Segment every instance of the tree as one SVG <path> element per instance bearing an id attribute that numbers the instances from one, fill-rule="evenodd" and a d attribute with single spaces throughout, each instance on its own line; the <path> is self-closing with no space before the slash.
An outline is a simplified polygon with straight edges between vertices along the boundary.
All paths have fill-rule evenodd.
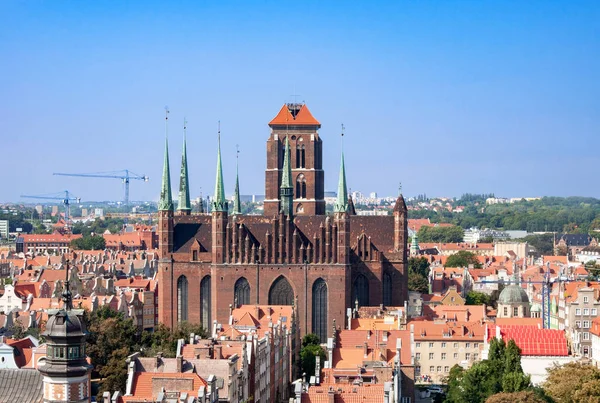
<path id="1" fill-rule="evenodd" d="M 325 352 L 321 346 L 318 336 L 314 334 L 307 334 L 302 341 L 302 347 L 300 353 L 300 360 L 302 371 L 308 377 L 309 377 L 315 374 L 316 361 L 316 357 L 319 356 L 321 360 L 321 368 L 323 367 L 326 355 Z"/>
<path id="2" fill-rule="evenodd" d="M 509 341 L 508 345 L 502 340 L 493 339 L 490 343 L 488 359 L 476 363 L 467 370 L 453 368 L 448 379 L 448 395 L 447 402 L 456 403 L 478 403 L 483 402 L 488 398 L 501 392 L 518 392 L 532 388 L 529 376 L 523 373 L 520 362 L 520 350 L 513 340 Z"/>
<path id="3" fill-rule="evenodd" d="M 416 273 L 426 278 L 429 274 L 429 270 L 430 264 L 426 257 L 411 257 L 408 264 L 409 272 Z"/>
<path id="4" fill-rule="evenodd" d="M 600 401 L 600 370 L 590 365 L 577 362 L 573 362 L 560 366 L 555 366 L 548 370 L 548 376 L 543 388 L 547 394 L 557 402 L 562 403 L 572 403 L 595 402 Z"/>
<path id="5" fill-rule="evenodd" d="M 422 226 L 418 232 L 419 242 L 455 243 L 462 242 L 464 237 L 464 232 L 462 228 L 457 226 L 431 227 L 432 226 Z"/>
<path id="6" fill-rule="evenodd" d="M 430 263 L 428 261 L 425 257 L 410 257 L 409 260 L 408 289 L 411 291 L 416 291 L 422 293 L 428 293 L 429 289 L 429 283 L 428 279 Z"/>
<path id="7" fill-rule="evenodd" d="M 462 250 L 450 256 L 449 255 L 444 267 L 468 267 L 471 265 L 476 268 L 482 268 L 481 264 L 475 254 L 469 251 Z"/>
<path id="8" fill-rule="evenodd" d="M 84 237 L 72 240 L 70 245 L 72 249 L 77 250 L 104 250 L 106 246 L 106 240 L 101 236 L 84 236 Z"/>
<path id="9" fill-rule="evenodd" d="M 466 300 L 466 305 L 480 305 L 484 304 L 486 305 L 490 305 L 490 296 L 487 294 L 481 292 L 473 291 L 469 291 L 471 292 L 467 293 Z"/>
<path id="10" fill-rule="evenodd" d="M 427 278 L 413 272 L 409 272 L 408 279 L 408 290 L 423 293 L 425 294 L 429 292 L 429 282 Z"/>
<path id="11" fill-rule="evenodd" d="M 493 395 L 488 398 L 484 403 L 546 403 L 550 400 L 541 397 L 532 390 L 525 390 L 527 391 L 514 392 L 508 393 L 504 392 Z"/>

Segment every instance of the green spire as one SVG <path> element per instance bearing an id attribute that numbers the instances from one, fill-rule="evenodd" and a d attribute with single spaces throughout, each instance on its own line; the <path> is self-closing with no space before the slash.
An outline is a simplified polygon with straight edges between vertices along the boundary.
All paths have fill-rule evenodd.
<path id="1" fill-rule="evenodd" d="M 221 159 L 220 140 L 220 124 L 219 122 L 218 141 L 217 168 L 216 177 L 215 192 L 212 204 L 212 210 L 216 212 L 228 212 L 228 204 L 225 196 L 223 180 L 222 167 Z"/>
<path id="2" fill-rule="evenodd" d="M 184 135 L 182 157 L 180 179 L 179 199 L 178 206 L 178 211 L 191 212 L 191 207 L 189 191 L 189 183 L 187 163 L 186 140 L 186 128 L 187 122 L 184 117 Z"/>
<path id="3" fill-rule="evenodd" d="M 162 182 L 160 198 L 158 205 L 158 209 L 161 211 L 173 211 L 173 206 L 171 190 L 170 173 L 169 165 L 168 144 L 168 110 L 166 110 L 165 125 L 166 136 L 165 137 L 165 148 L 164 161 Z"/>
<path id="4" fill-rule="evenodd" d="M 416 255 L 419 253 L 420 247 L 419 249 L 418 236 L 416 230 L 412 238 L 410 249 L 411 255 Z"/>
<path id="5" fill-rule="evenodd" d="M 239 187 L 239 170 L 238 165 L 239 150 L 237 150 L 236 157 L 236 179 L 233 204 L 233 208 L 232 215 L 236 215 L 241 214 L 241 205 Z"/>
<path id="6" fill-rule="evenodd" d="M 341 162 L 340 169 L 338 186 L 337 199 L 334 205 L 334 212 L 339 213 L 348 211 L 348 195 L 346 183 L 345 166 L 344 160 L 343 143 L 343 131 L 344 127 L 342 124 L 342 145 Z"/>
<path id="7" fill-rule="evenodd" d="M 293 187 L 291 181 L 291 168 L 289 139 L 286 135 L 285 151 L 284 155 L 282 179 L 280 189 L 281 209 L 283 213 L 291 217 L 293 214 Z"/>

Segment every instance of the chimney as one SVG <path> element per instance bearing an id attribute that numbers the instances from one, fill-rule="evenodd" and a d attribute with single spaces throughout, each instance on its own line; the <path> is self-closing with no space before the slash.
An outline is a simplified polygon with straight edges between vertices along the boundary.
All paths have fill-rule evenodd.
<path id="1" fill-rule="evenodd" d="M 365 340 L 363 348 L 364 358 L 368 358 L 368 344 Z"/>
<path id="2" fill-rule="evenodd" d="M 109 391 L 105 391 L 102 395 L 102 402 L 105 403 L 111 403 L 111 396 Z"/>
<path id="3" fill-rule="evenodd" d="M 179 355 L 176 357 L 177 373 L 182 373 L 183 371 L 183 356 L 181 355 Z"/>

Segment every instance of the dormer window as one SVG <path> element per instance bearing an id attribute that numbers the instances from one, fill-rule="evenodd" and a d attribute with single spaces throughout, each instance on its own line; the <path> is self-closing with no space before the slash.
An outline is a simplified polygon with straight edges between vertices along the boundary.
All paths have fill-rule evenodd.
<path id="1" fill-rule="evenodd" d="M 198 261 L 198 250 L 193 250 L 192 253 L 192 261 Z"/>

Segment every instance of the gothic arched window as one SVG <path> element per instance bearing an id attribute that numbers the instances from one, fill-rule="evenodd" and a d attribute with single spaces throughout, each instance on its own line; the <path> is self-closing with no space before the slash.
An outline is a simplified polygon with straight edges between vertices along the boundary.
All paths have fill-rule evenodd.
<path id="1" fill-rule="evenodd" d="M 352 293 L 352 304 L 354 305 L 357 300 L 359 307 L 364 306 L 369 306 L 369 283 L 367 278 L 363 274 L 359 274 L 355 279 L 353 284 Z"/>
<path id="2" fill-rule="evenodd" d="M 178 278 L 177 284 L 177 319 L 180 324 L 183 321 L 187 321 L 188 317 L 188 282 L 186 277 L 183 275 Z"/>
<path id="3" fill-rule="evenodd" d="M 271 287 L 269 291 L 268 303 L 271 305 L 293 305 L 294 295 L 293 290 L 291 286 L 286 278 L 280 275 L 274 282 Z"/>
<path id="4" fill-rule="evenodd" d="M 391 306 L 392 304 L 392 276 L 388 273 L 384 273 L 383 278 L 383 302 L 384 306 Z"/>
<path id="5" fill-rule="evenodd" d="M 202 326 L 210 336 L 211 333 L 211 278 L 208 274 L 202 280 L 200 284 L 200 314 L 201 316 L 200 321 Z"/>
<path id="6" fill-rule="evenodd" d="M 236 281 L 234 288 L 234 307 L 238 307 L 241 305 L 246 305 L 250 303 L 250 286 L 247 280 L 243 276 Z"/>
<path id="7" fill-rule="evenodd" d="M 302 173 L 297 176 L 296 181 L 296 199 L 305 198 L 306 198 L 306 180 L 305 176 Z"/>
<path id="8" fill-rule="evenodd" d="M 312 332 L 318 336 L 319 336 L 321 342 L 325 342 L 327 339 L 327 321 L 328 299 L 328 291 L 326 282 L 321 277 L 314 282 L 312 289 Z"/>

